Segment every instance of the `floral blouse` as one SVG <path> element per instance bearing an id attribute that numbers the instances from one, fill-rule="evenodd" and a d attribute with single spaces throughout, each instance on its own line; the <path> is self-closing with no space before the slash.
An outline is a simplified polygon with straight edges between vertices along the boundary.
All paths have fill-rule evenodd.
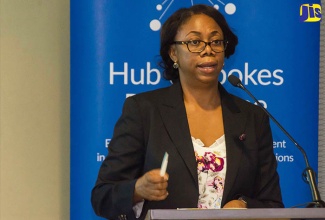
<path id="1" fill-rule="evenodd" d="M 220 209 L 221 205 L 226 174 L 226 148 L 225 139 L 224 135 L 218 139 L 209 147 L 204 146 L 203 142 L 199 139 L 192 138 L 196 158 L 197 166 L 198 177 L 199 187 L 199 191 L 198 208 L 209 209 Z"/>

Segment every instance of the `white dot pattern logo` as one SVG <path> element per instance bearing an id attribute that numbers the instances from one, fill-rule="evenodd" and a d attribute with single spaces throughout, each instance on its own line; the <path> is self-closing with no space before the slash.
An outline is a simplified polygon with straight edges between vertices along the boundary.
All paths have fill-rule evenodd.
<path id="1" fill-rule="evenodd" d="M 233 3 L 229 3 L 225 5 L 225 10 L 227 14 L 231 15 L 235 13 L 236 11 L 236 7 Z"/>
<path id="2" fill-rule="evenodd" d="M 165 14 L 168 10 L 175 0 L 164 0 L 161 4 L 157 4 L 156 6 L 156 10 L 158 11 L 162 11 L 162 13 L 158 19 L 152 19 L 149 25 L 151 30 L 154 31 L 159 31 L 161 27 L 161 20 L 164 16 Z M 227 4 L 219 0 L 215 0 L 218 2 L 216 3 L 215 3 L 211 0 L 207 0 L 212 6 L 218 10 L 220 10 L 220 8 L 224 9 L 225 13 L 229 15 L 231 15 L 235 14 L 236 10 L 236 5 L 233 3 L 227 3 Z M 191 1 L 191 5 L 194 5 L 193 0 L 189 0 Z"/>
<path id="3" fill-rule="evenodd" d="M 161 26 L 161 22 L 159 20 L 155 19 L 150 22 L 150 28 L 154 31 L 156 31 L 160 30 Z"/>

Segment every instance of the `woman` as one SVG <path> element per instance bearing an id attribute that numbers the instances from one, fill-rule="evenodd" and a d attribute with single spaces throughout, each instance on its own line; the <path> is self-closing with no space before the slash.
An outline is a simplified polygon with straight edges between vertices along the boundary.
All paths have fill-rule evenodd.
<path id="1" fill-rule="evenodd" d="M 234 54 L 237 39 L 228 26 L 223 16 L 215 8 L 204 5 L 195 5 L 189 8 L 176 11 L 164 24 L 161 31 L 161 55 L 165 78 L 174 82 L 170 87 L 136 95 L 126 99 L 122 114 L 115 127 L 114 134 L 109 147 L 109 153 L 100 169 L 97 181 L 92 193 L 93 208 L 98 215 L 108 218 L 143 219 L 148 209 L 205 208 L 250 208 L 283 207 L 278 175 L 276 171 L 277 164 L 273 153 L 272 136 L 267 115 L 258 107 L 228 93 L 217 80 L 224 63 L 224 58 Z M 160 176 L 161 162 L 165 151 L 170 155 L 166 175 Z"/>

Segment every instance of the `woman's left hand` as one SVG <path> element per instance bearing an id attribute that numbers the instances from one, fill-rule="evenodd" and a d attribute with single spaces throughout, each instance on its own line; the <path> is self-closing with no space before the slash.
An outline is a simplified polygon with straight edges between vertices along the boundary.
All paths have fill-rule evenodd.
<path id="1" fill-rule="evenodd" d="M 229 209 L 234 208 L 247 208 L 247 204 L 245 202 L 238 200 L 233 200 L 229 201 L 229 202 L 225 204 L 223 208 L 231 208 Z"/>

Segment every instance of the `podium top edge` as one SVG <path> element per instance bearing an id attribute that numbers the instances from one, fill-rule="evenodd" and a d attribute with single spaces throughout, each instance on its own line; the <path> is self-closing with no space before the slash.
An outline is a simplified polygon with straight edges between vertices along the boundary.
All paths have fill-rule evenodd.
<path id="1" fill-rule="evenodd" d="M 213 219 L 314 219 L 325 220 L 325 208 L 265 208 L 267 209 L 261 208 L 251 209 L 163 209 L 149 210 L 146 216 L 146 220 L 151 220 L 158 219 L 156 220 L 175 219 L 190 219 L 194 220 Z"/>

